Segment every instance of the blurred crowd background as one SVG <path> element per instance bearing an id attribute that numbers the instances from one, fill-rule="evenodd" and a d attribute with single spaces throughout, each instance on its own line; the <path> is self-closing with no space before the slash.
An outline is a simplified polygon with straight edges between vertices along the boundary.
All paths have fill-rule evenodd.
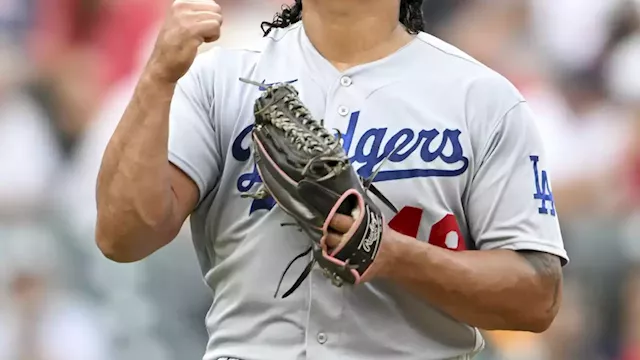
<path id="1" fill-rule="evenodd" d="M 182 360 L 202 358 L 206 337 L 203 320 L 211 299 L 201 279 L 187 229 L 175 242 L 146 261 L 128 265 L 114 264 L 103 258 L 94 244 L 94 186 L 102 152 L 127 102 L 170 0 L 0 0 L 0 360 Z M 543 335 L 507 332 L 486 333 L 489 344 L 482 360 L 640 360 L 640 126 L 640 0 L 425 0 L 424 10 L 428 31 L 458 46 L 513 81 L 535 109 L 551 163 L 550 170 L 565 241 L 573 261 L 566 269 L 565 299 L 561 312 L 551 329 Z M 276 0 L 220 0 L 226 14 L 222 40 L 214 46 L 252 47 L 261 39 L 260 21 L 270 20 L 282 4 Z"/>

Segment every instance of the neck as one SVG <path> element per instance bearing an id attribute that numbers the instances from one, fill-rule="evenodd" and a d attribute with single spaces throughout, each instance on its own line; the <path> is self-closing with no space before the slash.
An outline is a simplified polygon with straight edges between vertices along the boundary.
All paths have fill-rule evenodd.
<path id="1" fill-rule="evenodd" d="M 311 42 L 321 54 L 337 68 L 342 71 L 357 65 L 381 59 L 391 54 L 410 42 L 412 38 L 399 21 L 399 6 L 400 0 L 391 1 L 387 0 L 305 0 L 302 15 L 305 31 Z"/>

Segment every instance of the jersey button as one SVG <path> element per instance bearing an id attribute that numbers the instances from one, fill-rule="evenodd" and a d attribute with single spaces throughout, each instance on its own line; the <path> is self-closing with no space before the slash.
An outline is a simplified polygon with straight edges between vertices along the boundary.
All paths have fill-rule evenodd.
<path id="1" fill-rule="evenodd" d="M 340 84 L 344 87 L 348 87 L 352 85 L 352 80 L 351 78 L 347 76 L 343 76 L 340 80 Z"/>
<path id="2" fill-rule="evenodd" d="M 318 343 L 323 344 L 325 344 L 328 339 L 327 335 L 325 333 L 321 332 L 319 334 L 318 332 L 317 339 Z"/>
<path id="3" fill-rule="evenodd" d="M 338 109 L 338 114 L 343 117 L 348 115 L 349 113 L 349 108 L 345 106 L 339 106 Z"/>

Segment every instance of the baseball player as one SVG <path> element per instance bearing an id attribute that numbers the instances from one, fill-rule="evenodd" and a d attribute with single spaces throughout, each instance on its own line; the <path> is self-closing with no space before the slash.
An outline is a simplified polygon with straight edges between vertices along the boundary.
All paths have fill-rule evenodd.
<path id="1" fill-rule="evenodd" d="M 447 43 L 422 32 L 421 0 L 299 0 L 262 26 L 265 34 L 262 51 L 215 49 L 195 58 L 199 45 L 219 39 L 222 23 L 221 7 L 211 0 L 175 1 L 131 101 L 106 150 L 98 180 L 97 244 L 107 257 L 120 263 L 142 260 L 171 241 L 189 216 L 193 240 L 205 280 L 215 297 L 206 318 L 209 339 L 204 360 L 335 359 L 363 360 L 390 359 L 432 360 L 470 359 L 485 346 L 478 328 L 542 332 L 550 326 L 561 304 L 562 266 L 567 263 L 539 133 L 532 112 L 518 91 L 504 78 Z M 366 210 L 385 220 L 373 237 L 362 237 L 359 250 L 375 248 L 366 273 L 351 272 L 356 280 L 337 288 L 320 265 L 312 267 L 306 278 L 298 276 L 305 264 L 295 261 L 282 280 L 286 288 L 301 280 L 287 298 L 273 298 L 273 291 L 289 261 L 301 253 L 310 260 L 316 253 L 308 253 L 309 236 L 294 226 L 281 226 L 295 221 L 272 197 L 243 195 L 258 192 L 264 183 L 254 160 L 256 150 L 254 124 L 272 108 L 269 104 L 254 114 L 256 100 L 262 96 L 284 99 L 276 89 L 294 89 L 285 94 L 292 117 L 322 119 L 325 129 L 334 129 L 355 173 L 366 182 L 370 181 L 394 207 L 386 206 L 375 196 L 368 197 Z M 332 211 L 323 227 L 322 250 L 330 251 L 354 236 L 358 216 Z M 309 189 L 303 194 L 319 201 L 331 199 Z"/>

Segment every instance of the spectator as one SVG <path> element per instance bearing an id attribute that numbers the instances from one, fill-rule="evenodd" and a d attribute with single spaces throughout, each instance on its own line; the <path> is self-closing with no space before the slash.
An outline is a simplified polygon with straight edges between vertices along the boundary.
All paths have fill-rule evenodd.
<path id="1" fill-rule="evenodd" d="M 0 348 L 0 360 L 109 360 L 107 338 L 97 317 L 90 306 L 80 298 L 68 292 L 55 278 L 59 271 L 57 255 L 53 240 L 46 229 L 30 227 L 14 228 L 10 233 L 4 232 L 0 244 L 0 261 L 2 278 L 0 282 Z"/>
<path id="2" fill-rule="evenodd" d="M 163 12 L 173 0 L 0 0 L 0 162 L 4 165 L 0 174 L 0 360 L 119 359 L 196 359 L 202 356 L 203 318 L 210 299 L 199 279 L 193 249 L 184 236 L 145 262 L 123 266 L 105 261 L 93 243 L 95 179 L 103 149 L 132 93 L 136 76 L 152 45 Z M 548 167 L 563 232 L 572 261 L 566 269 L 565 303 L 549 332 L 541 336 L 511 332 L 487 333 L 489 349 L 480 355 L 481 360 L 640 360 L 640 285 L 640 245 L 640 29 L 640 0 L 424 0 L 428 30 L 450 41 L 515 82 L 534 110 L 551 160 Z M 285 0 L 220 0 L 225 18 L 221 40 L 212 46 L 258 49 L 262 45 L 260 21 L 269 20 Z"/>
<path id="3" fill-rule="evenodd" d="M 608 83 L 610 91 L 616 101 L 628 107 L 632 117 L 635 121 L 635 129 L 632 133 L 636 139 L 630 147 L 626 159 L 628 172 L 625 173 L 629 188 L 634 196 L 630 196 L 629 211 L 625 228 L 627 260 L 636 265 L 629 268 L 625 276 L 625 285 L 623 289 L 624 309 L 622 313 L 623 322 L 622 353 L 622 360 L 640 360 L 640 331 L 638 325 L 640 321 L 640 267 L 640 251 L 637 240 L 640 229 L 640 170 L 640 51 L 640 29 L 636 33 L 623 40 L 614 50 L 607 65 Z"/>
<path id="4" fill-rule="evenodd" d="M 23 87 L 28 71 L 21 60 L 20 52 L 10 45 L 0 43 L 0 103 L 0 161 L 3 169 L 0 173 L 0 227 L 8 219 L 19 217 L 35 217 L 47 193 L 47 188 L 57 169 L 59 158 L 55 141 L 55 136 L 48 124 L 48 117 Z"/>

